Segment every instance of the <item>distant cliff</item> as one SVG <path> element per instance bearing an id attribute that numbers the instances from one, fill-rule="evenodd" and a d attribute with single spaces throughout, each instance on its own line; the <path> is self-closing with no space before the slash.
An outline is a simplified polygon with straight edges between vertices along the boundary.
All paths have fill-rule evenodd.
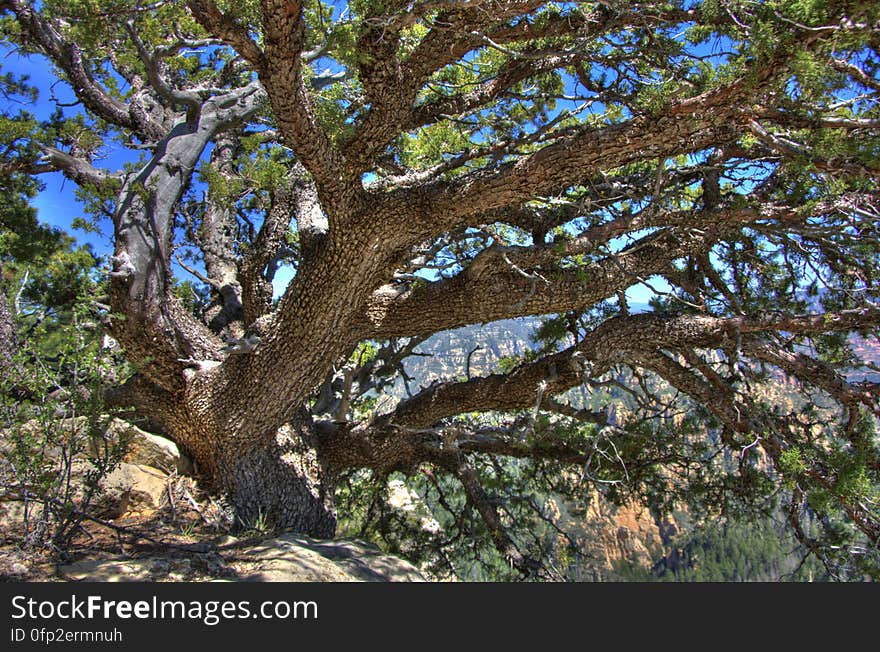
<path id="1" fill-rule="evenodd" d="M 540 319 L 530 318 L 526 319 L 505 320 L 483 325 L 477 324 L 435 334 L 415 348 L 416 355 L 409 358 L 404 362 L 406 371 L 414 379 L 408 384 L 414 393 L 420 386 L 425 386 L 436 380 L 448 380 L 469 376 L 482 376 L 493 372 L 502 358 L 523 355 L 534 346 L 531 337 L 536 326 L 540 324 Z"/>

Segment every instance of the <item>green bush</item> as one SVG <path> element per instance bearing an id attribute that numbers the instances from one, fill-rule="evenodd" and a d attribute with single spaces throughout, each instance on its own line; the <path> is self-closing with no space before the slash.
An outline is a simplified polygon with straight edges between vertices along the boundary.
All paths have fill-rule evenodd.
<path id="1" fill-rule="evenodd" d="M 45 319 L 36 324 L 21 323 L 23 336 L 19 347 L 12 356 L 0 381 L 0 480 L 5 488 L 5 499 L 21 500 L 21 544 L 30 550 L 47 546 L 63 557 L 84 519 L 88 518 L 101 489 L 101 482 L 121 461 L 127 443 L 122 439 L 108 437 L 104 430 L 108 420 L 103 391 L 108 374 L 113 373 L 113 362 L 87 324 L 85 303 L 74 306 L 66 318 Z"/>

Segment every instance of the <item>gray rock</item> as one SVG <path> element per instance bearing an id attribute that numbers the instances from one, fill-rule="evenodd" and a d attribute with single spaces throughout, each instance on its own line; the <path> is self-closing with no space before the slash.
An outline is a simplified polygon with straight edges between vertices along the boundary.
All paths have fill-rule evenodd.
<path id="1" fill-rule="evenodd" d="M 186 557 L 155 557 L 121 560 L 112 559 L 84 560 L 60 567 L 61 574 L 71 580 L 109 582 L 136 581 L 199 581 L 232 580 L 255 582 L 372 582 L 425 581 L 417 569 L 406 561 L 383 553 L 373 546 L 353 540 L 317 540 L 298 535 L 288 534 L 255 542 L 239 541 L 227 543 L 223 550 L 200 553 L 188 552 Z"/>
<path id="2" fill-rule="evenodd" d="M 424 581 L 424 578 L 416 568 L 402 559 L 382 553 L 378 548 L 365 543 L 351 540 L 319 540 L 295 534 L 284 535 L 234 549 L 235 556 L 229 560 L 231 565 L 236 570 L 243 581 L 274 582 L 347 581 L 358 582 Z"/>

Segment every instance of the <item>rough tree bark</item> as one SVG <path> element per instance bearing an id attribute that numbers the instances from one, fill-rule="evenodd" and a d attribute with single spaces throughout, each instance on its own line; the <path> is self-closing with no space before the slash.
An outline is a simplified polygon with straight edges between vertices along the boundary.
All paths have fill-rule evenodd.
<path id="1" fill-rule="evenodd" d="M 317 440 L 310 414 L 303 413 L 281 428 L 275 437 L 262 446 L 247 446 L 238 454 L 224 456 L 215 475 L 229 495 L 237 517 L 246 527 L 261 523 L 264 527 L 290 529 L 321 538 L 330 538 L 335 534 L 336 518 L 333 481 L 317 456 Z"/>

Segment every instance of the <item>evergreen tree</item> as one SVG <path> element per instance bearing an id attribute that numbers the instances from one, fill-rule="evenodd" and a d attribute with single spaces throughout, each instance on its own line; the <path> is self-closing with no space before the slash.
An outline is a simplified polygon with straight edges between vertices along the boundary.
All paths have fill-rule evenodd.
<path id="1" fill-rule="evenodd" d="M 59 170 L 76 185 L 90 221 L 111 231 L 114 249 L 107 271 L 109 329 L 135 372 L 113 396 L 151 420 L 195 458 L 206 486 L 228 495 L 242 527 L 258 520 L 323 538 L 336 532 L 337 514 L 372 523 L 389 479 L 400 471 L 423 496 L 442 528 L 435 545 L 473 540 L 475 555 L 531 576 L 550 576 L 556 524 L 546 497 L 584 495 L 597 486 L 612 500 L 638 493 L 660 512 L 685 501 L 707 514 L 764 508 L 781 496 L 791 528 L 823 561 L 876 567 L 879 532 L 876 369 L 857 353 L 855 335 L 876 343 L 878 251 L 879 9 L 876 3 L 802 0 L 547 3 L 528 0 L 435 1 L 195 0 L 146 4 L 133 0 L 0 0 L 4 47 L 44 63 L 73 97 L 42 122 L 22 113 L 4 118 L 4 193 L 13 193 L 12 222 L 26 219 L 35 176 Z M 457 326 L 549 314 L 536 351 L 490 375 L 439 379 L 400 401 L 378 401 L 425 337 Z M 203 286 L 205 301 L 183 297 L 173 272 L 178 264 Z M 48 276 L 45 292 L 76 294 L 63 265 Z M 633 288 L 647 288 L 652 297 L 648 312 L 631 305 Z M 6 92 L 32 94 L 19 79 L 5 77 Z M 114 170 L 102 157 L 110 150 L 127 163 Z M 782 379 L 795 385 L 782 401 Z M 565 395 L 579 387 L 581 404 Z"/>

